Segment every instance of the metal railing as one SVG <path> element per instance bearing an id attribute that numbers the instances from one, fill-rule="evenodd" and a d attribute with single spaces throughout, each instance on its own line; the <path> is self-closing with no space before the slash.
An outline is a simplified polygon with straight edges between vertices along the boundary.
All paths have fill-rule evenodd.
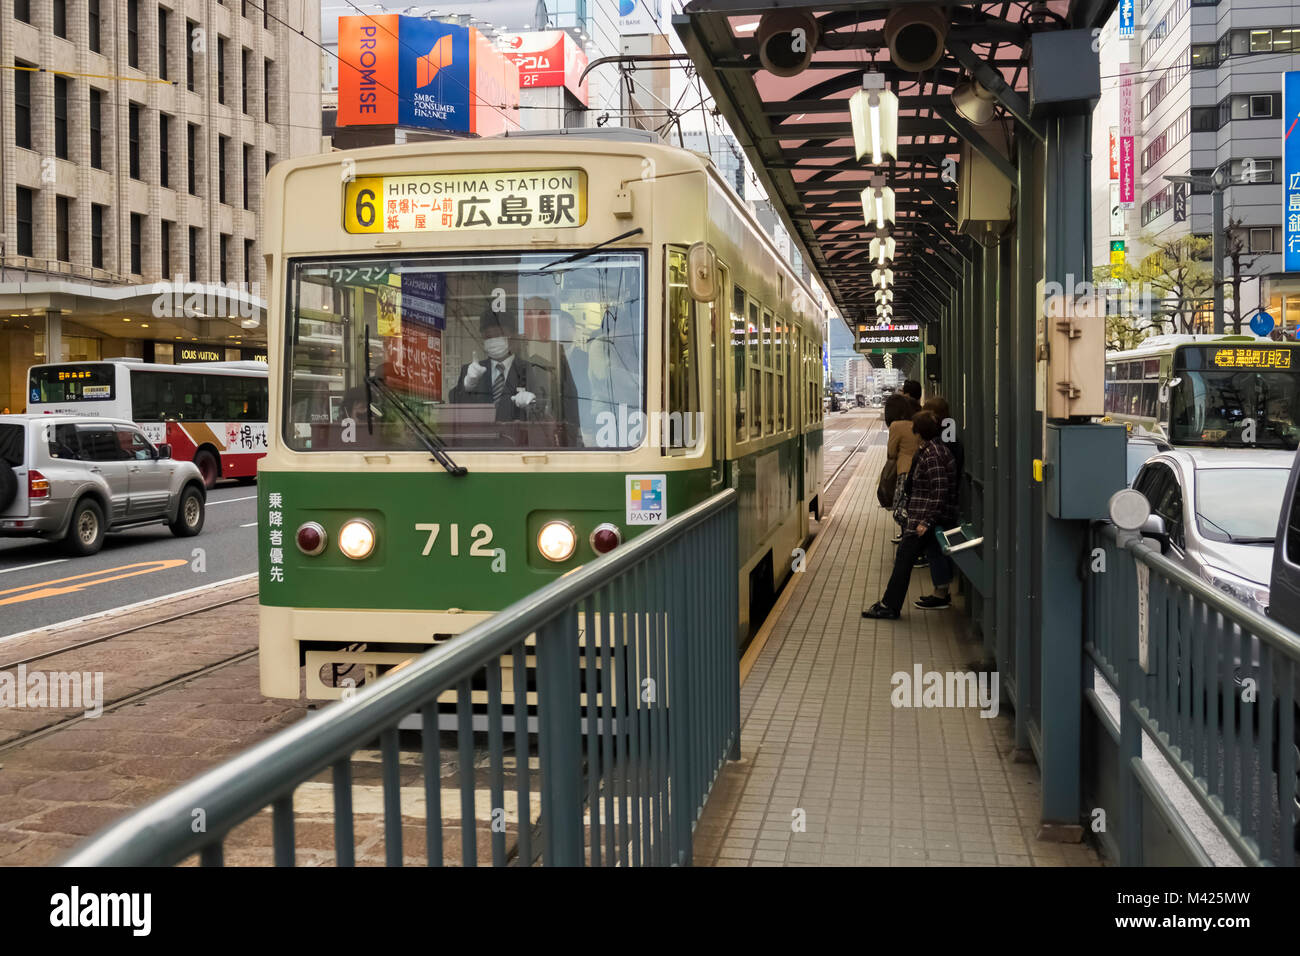
<path id="1" fill-rule="evenodd" d="M 1152 775 L 1157 751 L 1243 863 L 1295 866 L 1297 815 L 1297 683 L 1300 637 L 1147 547 L 1139 536 L 1117 532 L 1112 525 L 1096 525 L 1093 534 L 1085 651 L 1119 699 L 1118 728 L 1090 680 L 1084 696 L 1110 734 L 1119 781 L 1107 841 L 1124 866 L 1144 862 L 1143 804 L 1150 804 L 1186 858 L 1207 864 L 1206 852 L 1189 828 L 1187 818 Z M 1102 793 L 1108 781 L 1093 781 Z M 1144 740 L 1149 760 L 1142 761 Z"/>
<path id="2" fill-rule="evenodd" d="M 353 805 L 354 753 L 378 741 L 384 862 L 443 864 L 445 845 L 459 842 L 462 865 L 477 866 L 480 854 L 499 865 L 689 865 L 694 827 L 723 761 L 739 757 L 739 692 L 737 640 L 737 494 L 731 488 L 541 589 L 346 700 L 338 701 L 127 817 L 76 850 L 64 865 L 172 865 L 199 854 L 201 865 L 223 865 L 226 841 L 246 859 L 241 824 L 266 823 L 259 813 L 269 806 L 273 863 L 295 864 L 295 792 L 307 783 L 332 790 L 333 856 L 338 866 L 357 863 L 356 816 Z M 421 715 L 419 774 L 402 758 L 399 724 L 412 713 Z M 424 848 L 403 847 L 403 799 L 423 802 Z M 442 787 L 443 753 L 460 779 L 446 799 Z M 441 695 L 441 717 L 455 730 L 438 732 Z M 513 846 L 508 808 L 514 802 Z"/>

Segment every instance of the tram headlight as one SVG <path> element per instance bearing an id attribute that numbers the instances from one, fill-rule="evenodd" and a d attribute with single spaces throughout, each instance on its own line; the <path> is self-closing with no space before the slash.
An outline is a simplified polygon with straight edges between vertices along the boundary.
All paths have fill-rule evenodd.
<path id="1" fill-rule="evenodd" d="M 342 526 L 339 533 L 339 548 L 345 556 L 355 560 L 361 560 L 367 557 L 373 552 L 376 542 L 376 534 L 373 525 L 364 519 L 351 519 Z"/>
<path id="2" fill-rule="evenodd" d="M 309 556 L 315 556 L 320 554 L 325 550 L 327 543 L 327 534 L 325 530 L 319 523 L 312 521 L 305 523 L 298 528 L 296 534 L 296 544 L 303 553 Z"/>
<path id="3" fill-rule="evenodd" d="M 575 551 L 577 539 L 573 526 L 563 520 L 554 520 L 546 523 L 539 532 L 537 539 L 537 547 L 542 556 L 553 562 L 562 562 L 569 559 Z"/>

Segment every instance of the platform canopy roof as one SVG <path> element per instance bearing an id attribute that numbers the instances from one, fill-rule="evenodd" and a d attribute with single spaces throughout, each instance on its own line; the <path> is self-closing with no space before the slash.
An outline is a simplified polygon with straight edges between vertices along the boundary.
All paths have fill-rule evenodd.
<path id="1" fill-rule="evenodd" d="M 896 194 L 895 321 L 932 319 L 943 287 L 939 275 L 955 282 L 973 240 L 957 233 L 955 170 L 963 137 L 989 155 L 989 142 L 956 111 L 951 93 L 973 76 L 998 95 L 996 118 L 1006 135 L 1034 135 L 1028 104 L 1030 39 L 1043 31 L 1100 28 L 1115 7 L 1116 0 L 1048 0 L 1044 2 L 956 2 L 941 6 L 949 24 L 942 55 L 932 67 L 918 74 L 895 66 L 883 31 L 890 10 L 921 10 L 935 5 L 908 0 L 833 2 L 730 0 L 693 0 L 671 20 L 699 74 L 740 141 L 764 189 L 849 324 L 876 321 L 869 242 L 876 236 L 875 222 L 866 222 L 859 194 L 878 173 Z M 880 71 L 899 102 L 898 157 L 877 167 L 855 158 L 849 99 L 863 84 L 864 72 Z M 777 76 L 762 65 L 756 38 L 764 15 L 806 10 L 816 18 L 815 48 L 807 67 L 793 76 Z M 1003 171 L 1014 177 L 1014 167 L 998 155 Z"/>

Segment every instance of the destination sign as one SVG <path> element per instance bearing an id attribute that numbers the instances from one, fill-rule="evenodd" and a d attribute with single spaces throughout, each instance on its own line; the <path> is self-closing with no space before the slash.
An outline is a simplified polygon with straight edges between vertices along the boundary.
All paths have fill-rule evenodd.
<path id="1" fill-rule="evenodd" d="M 1222 368 L 1278 369 L 1291 369 L 1292 349 L 1262 348 L 1251 349 L 1245 348 L 1219 348 L 1214 351 L 1213 359 L 1215 366 Z"/>
<path id="2" fill-rule="evenodd" d="M 915 323 L 897 324 L 858 325 L 858 347 L 884 348 L 901 351 L 903 347 L 919 347 L 921 341 L 919 324 Z"/>
<path id="3" fill-rule="evenodd" d="M 586 172 L 575 169 L 423 174 L 360 178 L 345 184 L 343 216 L 345 230 L 350 233 L 429 233 L 530 228 L 570 228 L 585 224 L 587 213 Z"/>

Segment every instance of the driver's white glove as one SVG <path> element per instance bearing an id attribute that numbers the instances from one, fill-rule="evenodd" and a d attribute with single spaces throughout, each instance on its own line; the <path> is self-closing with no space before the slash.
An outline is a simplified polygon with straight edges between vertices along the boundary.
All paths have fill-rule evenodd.
<path id="1" fill-rule="evenodd" d="M 468 367 L 465 374 L 464 383 L 465 388 L 470 389 L 474 389 L 486 373 L 486 367 L 478 362 L 472 362 Z"/>
<path id="2" fill-rule="evenodd" d="M 512 398 L 517 407 L 524 408 L 532 404 L 535 399 L 535 395 L 525 389 L 520 388 Z"/>

